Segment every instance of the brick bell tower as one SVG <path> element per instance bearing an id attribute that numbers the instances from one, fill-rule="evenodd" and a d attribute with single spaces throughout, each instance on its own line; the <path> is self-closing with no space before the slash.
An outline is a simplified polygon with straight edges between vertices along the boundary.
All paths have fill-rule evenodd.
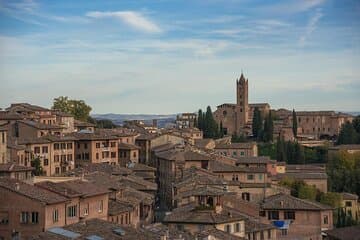
<path id="1" fill-rule="evenodd" d="M 249 108 L 248 103 L 248 79 L 245 79 L 245 78 L 242 72 L 240 78 L 236 80 L 237 90 L 237 94 L 236 115 L 236 130 L 239 135 L 242 131 L 243 127 L 245 126 L 248 121 L 248 112 Z"/>

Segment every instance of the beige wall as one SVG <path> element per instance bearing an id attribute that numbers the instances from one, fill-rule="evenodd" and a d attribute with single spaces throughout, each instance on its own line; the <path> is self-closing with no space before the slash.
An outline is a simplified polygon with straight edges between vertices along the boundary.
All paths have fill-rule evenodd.
<path id="1" fill-rule="evenodd" d="M 80 165 L 84 163 L 104 163 L 106 162 L 112 164 L 118 164 L 118 140 L 81 140 L 76 142 L 75 153 L 75 159 L 76 165 Z M 88 159 L 85 157 L 88 156 Z"/>

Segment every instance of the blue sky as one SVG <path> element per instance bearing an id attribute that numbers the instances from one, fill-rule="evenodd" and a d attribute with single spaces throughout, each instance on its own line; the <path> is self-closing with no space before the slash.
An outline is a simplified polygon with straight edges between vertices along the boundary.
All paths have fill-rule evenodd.
<path id="1" fill-rule="evenodd" d="M 242 0 L 174 1 L 166 0 L 150 1 L 146 0 L 96 1 L 81 0 L 42 1 L 38 0 L 8 1 L 0 0 L 0 107 L 6 107 L 12 102 L 29 102 L 50 107 L 53 98 L 62 95 L 84 100 L 93 107 L 93 113 L 171 113 L 197 110 L 209 105 L 213 108 L 225 102 L 235 102 L 235 81 L 242 71 L 249 80 L 249 102 L 267 102 L 274 108 L 284 108 L 303 110 L 331 110 L 360 111 L 360 2 L 347 0 L 300 0 L 274 1 Z"/>

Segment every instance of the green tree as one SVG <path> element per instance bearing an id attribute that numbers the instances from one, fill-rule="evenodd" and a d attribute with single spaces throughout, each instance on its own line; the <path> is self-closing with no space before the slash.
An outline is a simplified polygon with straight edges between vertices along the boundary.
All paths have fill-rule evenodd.
<path id="1" fill-rule="evenodd" d="M 304 148 L 297 142 L 295 142 L 293 150 L 294 151 L 293 156 L 294 154 L 294 159 L 295 163 L 299 164 L 303 164 L 305 163 L 305 159 Z"/>
<path id="2" fill-rule="evenodd" d="M 200 130 L 204 130 L 203 121 L 203 113 L 201 109 L 199 109 L 198 112 L 197 121 L 197 125 Z"/>
<path id="3" fill-rule="evenodd" d="M 266 118 L 264 123 L 263 140 L 265 142 L 272 142 L 273 140 L 273 121 L 271 111 L 270 111 Z"/>
<path id="4" fill-rule="evenodd" d="M 69 99 L 69 98 L 65 96 L 61 96 L 59 97 L 54 99 L 52 109 L 55 110 L 61 111 L 73 115 L 75 119 L 83 121 L 88 121 L 89 116 L 92 109 L 90 106 L 85 103 L 85 101 L 81 100 L 77 100 Z"/>
<path id="5" fill-rule="evenodd" d="M 340 133 L 337 142 L 337 144 L 353 144 L 357 143 L 358 139 L 358 135 L 352 123 L 348 122 L 345 122 L 341 127 Z"/>
<path id="6" fill-rule="evenodd" d="M 320 196 L 320 202 L 323 204 L 331 206 L 335 208 L 337 208 L 341 207 L 342 198 L 341 194 L 334 192 L 329 192 L 325 193 L 321 193 Z"/>
<path id="7" fill-rule="evenodd" d="M 253 115 L 252 127 L 252 131 L 254 138 L 258 139 L 261 131 L 262 129 L 262 120 L 261 113 L 258 108 L 259 107 L 255 107 Z"/>
<path id="8" fill-rule="evenodd" d="M 314 186 L 310 186 L 305 184 L 306 185 L 301 186 L 298 191 L 298 197 L 302 199 L 307 199 L 313 201 L 315 201 L 317 196 L 317 190 Z"/>
<path id="9" fill-rule="evenodd" d="M 41 164 L 41 161 L 39 157 L 35 157 L 35 158 L 31 160 L 31 166 L 35 169 L 32 171 L 33 175 L 38 176 L 42 175 L 43 171 Z"/>
<path id="10" fill-rule="evenodd" d="M 294 137 L 297 137 L 297 127 L 298 129 L 297 116 L 295 111 L 293 108 L 292 119 L 292 126 Z"/>
<path id="11" fill-rule="evenodd" d="M 277 161 L 284 162 L 288 161 L 287 160 L 286 156 L 285 147 L 284 141 L 282 137 L 278 136 L 276 144 L 277 156 Z"/>
<path id="12" fill-rule="evenodd" d="M 222 121 L 220 122 L 219 131 L 219 136 L 220 138 L 224 137 L 224 131 Z"/>

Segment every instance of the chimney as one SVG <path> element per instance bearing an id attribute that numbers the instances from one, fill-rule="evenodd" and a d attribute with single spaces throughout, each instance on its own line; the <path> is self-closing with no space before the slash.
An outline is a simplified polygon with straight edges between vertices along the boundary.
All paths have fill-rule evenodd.
<path id="1" fill-rule="evenodd" d="M 15 183 L 15 190 L 18 191 L 19 191 L 20 187 L 20 184 L 19 183 Z"/>

